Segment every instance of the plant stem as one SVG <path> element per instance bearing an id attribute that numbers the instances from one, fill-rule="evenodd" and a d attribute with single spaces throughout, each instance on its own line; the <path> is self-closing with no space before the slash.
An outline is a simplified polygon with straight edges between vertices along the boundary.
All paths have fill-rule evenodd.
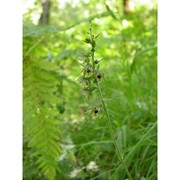
<path id="1" fill-rule="evenodd" d="M 95 80 L 100 99 L 101 102 L 106 115 L 107 124 L 109 129 L 109 131 L 115 147 L 117 151 L 119 160 L 122 162 L 122 166 L 123 165 L 127 175 L 129 179 L 129 180 L 133 180 L 131 175 L 123 159 L 122 153 L 119 147 L 113 134 L 113 130 L 111 120 L 108 112 L 107 109 L 106 105 L 104 101 L 102 93 L 101 88 L 97 80 L 96 80 Z M 96 79 L 95 68 L 94 57 L 95 47 L 95 43 L 92 43 L 91 46 L 92 46 L 91 53 L 93 68 L 93 72 L 95 79 Z M 94 36 L 92 35 L 91 28 L 90 29 L 91 42 L 95 41 L 94 40 Z"/>
<path id="2" fill-rule="evenodd" d="M 114 143 L 114 145 L 117 151 L 119 159 L 122 163 L 127 174 L 129 178 L 129 180 L 133 180 L 131 175 L 123 159 L 121 151 L 119 147 L 113 134 L 113 130 L 111 120 L 108 112 L 107 109 L 106 105 L 103 99 L 102 92 L 98 82 L 97 83 L 98 90 L 100 97 L 100 99 L 102 103 L 105 113 L 107 118 L 106 118 L 108 126 L 111 136 L 112 139 Z"/>

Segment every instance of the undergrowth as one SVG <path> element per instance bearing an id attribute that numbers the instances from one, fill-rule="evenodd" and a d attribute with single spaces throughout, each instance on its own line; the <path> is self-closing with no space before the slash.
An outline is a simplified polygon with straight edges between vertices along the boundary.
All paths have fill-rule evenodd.
<path id="1" fill-rule="evenodd" d="M 93 5 L 89 9 L 91 16 L 77 21 L 77 18 L 72 19 L 66 27 L 67 18 L 63 22 L 59 22 L 59 16 L 51 21 L 53 25 L 45 27 L 39 27 L 27 24 L 24 25 L 23 48 L 23 167 L 23 179 L 27 180 L 56 179 L 96 179 L 124 180 L 128 178 L 124 166 L 118 157 L 117 150 L 114 145 L 114 138 L 121 152 L 123 161 L 124 161 L 133 179 L 142 180 L 153 180 L 157 179 L 157 61 L 156 28 L 156 8 L 148 9 L 144 7 L 138 9 L 131 14 L 121 17 L 116 13 L 112 14 L 113 7 L 109 7 L 109 12 L 96 13 Z M 86 21 L 93 21 L 93 28 L 95 32 L 100 32 L 96 46 L 97 51 L 95 55 L 94 62 L 98 61 L 94 70 L 99 70 L 93 76 L 91 86 L 93 93 L 89 93 L 88 88 L 89 82 L 83 87 L 79 81 L 86 81 L 81 76 L 88 77 L 82 73 L 89 71 L 90 69 L 82 67 L 83 72 L 80 72 L 79 64 L 76 59 L 82 52 L 87 56 L 90 48 L 81 40 L 87 38 L 86 33 L 88 25 Z M 111 121 L 113 138 L 112 139 L 106 121 L 106 116 L 105 107 L 101 99 L 101 92 Z M 82 18 L 82 12 L 76 11 L 77 17 Z M 85 11 L 88 7 L 86 4 L 80 8 Z M 67 9 L 66 15 L 72 12 L 71 8 Z M 88 99 L 81 93 L 85 92 L 89 99 Z M 103 9 L 108 10 L 108 3 Z M 94 1 L 89 4 L 94 5 Z M 96 85 L 94 90 L 93 83 Z M 88 43 L 92 49 L 91 43 Z M 100 91 L 98 88 L 98 83 L 100 87 Z M 92 63 L 92 55 L 90 58 Z"/>

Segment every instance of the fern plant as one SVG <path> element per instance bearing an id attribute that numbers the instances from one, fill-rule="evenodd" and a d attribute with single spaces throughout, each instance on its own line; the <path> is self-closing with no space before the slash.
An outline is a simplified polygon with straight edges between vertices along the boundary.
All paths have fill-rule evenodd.
<path id="1" fill-rule="evenodd" d="M 55 179 L 56 173 L 59 170 L 57 166 L 58 157 L 60 156 L 60 148 L 59 144 L 60 136 L 60 129 L 59 127 L 60 121 L 57 117 L 59 112 L 56 109 L 57 103 L 61 102 L 57 94 L 57 88 L 60 83 L 58 75 L 57 68 L 53 63 L 49 62 L 43 62 L 42 60 L 29 55 L 24 59 L 23 66 L 23 115 L 24 113 L 23 123 L 24 149 L 28 149 L 32 152 L 29 153 L 29 157 L 32 161 L 36 160 L 35 161 L 34 167 L 37 166 L 41 173 L 39 173 L 39 179 L 43 174 L 47 179 L 51 180 Z M 26 161 L 26 156 L 24 156 L 24 161 Z M 35 178 L 38 179 L 38 177 Z"/>

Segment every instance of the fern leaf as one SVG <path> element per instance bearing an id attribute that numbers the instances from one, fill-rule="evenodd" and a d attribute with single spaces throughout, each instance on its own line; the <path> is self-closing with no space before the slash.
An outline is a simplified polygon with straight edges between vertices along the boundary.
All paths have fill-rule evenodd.
<path id="1" fill-rule="evenodd" d="M 23 82 L 24 110 L 24 120 L 23 124 L 24 128 L 24 136 L 29 138 L 28 143 L 28 147 L 32 149 L 33 153 L 32 154 L 35 159 L 36 159 L 36 163 L 41 171 L 49 180 L 53 180 L 56 176 L 57 164 L 58 156 L 59 158 L 61 152 L 58 142 L 60 139 L 60 130 L 59 125 L 60 123 L 56 116 L 59 112 L 55 110 L 56 104 L 60 102 L 59 98 L 56 95 L 57 87 L 59 84 L 59 82 L 55 67 L 51 63 L 49 67 L 47 62 L 45 63 L 38 60 L 34 60 L 29 57 L 25 59 L 24 64 L 23 72 L 24 76 Z"/>

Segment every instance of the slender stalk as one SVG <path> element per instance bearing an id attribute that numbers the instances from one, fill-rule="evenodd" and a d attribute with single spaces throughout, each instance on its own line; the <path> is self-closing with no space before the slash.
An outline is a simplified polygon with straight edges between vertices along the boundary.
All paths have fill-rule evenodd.
<path id="1" fill-rule="evenodd" d="M 113 130 L 111 120 L 107 110 L 107 108 L 103 99 L 102 92 L 98 82 L 97 83 L 98 90 L 100 97 L 100 99 L 102 103 L 105 113 L 107 118 L 106 118 L 108 126 L 111 136 L 112 139 L 114 143 L 114 145 L 117 151 L 119 159 L 122 163 L 127 174 L 129 178 L 129 180 L 133 180 L 131 175 L 123 159 L 121 151 L 119 147 L 113 134 Z"/>
<path id="2" fill-rule="evenodd" d="M 109 131 L 115 147 L 117 151 L 119 160 L 122 162 L 122 166 L 123 165 L 127 175 L 129 179 L 129 180 L 133 180 L 131 175 L 123 159 L 122 153 L 117 143 L 114 135 L 113 134 L 113 130 L 111 120 L 109 114 L 107 110 L 106 104 L 105 104 L 101 89 L 101 88 L 98 81 L 97 82 L 95 71 L 95 65 L 94 61 L 95 61 L 94 57 L 95 49 L 95 44 L 94 37 L 92 34 L 91 29 L 90 27 L 90 30 L 91 42 L 94 42 L 94 43 L 91 43 L 92 49 L 91 48 L 91 53 L 93 68 L 93 72 L 95 79 L 96 84 L 100 99 L 101 102 L 106 115 L 107 124 L 109 129 Z"/>

